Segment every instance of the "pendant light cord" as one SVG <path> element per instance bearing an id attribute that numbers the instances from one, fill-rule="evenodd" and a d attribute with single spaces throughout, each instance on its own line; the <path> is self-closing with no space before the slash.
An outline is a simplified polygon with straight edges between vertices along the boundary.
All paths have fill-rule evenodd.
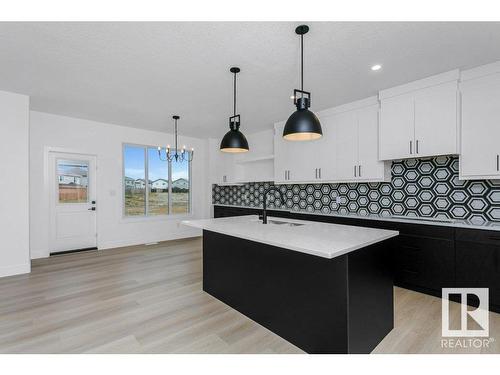
<path id="1" fill-rule="evenodd" d="M 236 71 L 234 74 L 234 78 L 233 95 L 233 114 L 236 115 L 236 73 L 237 75 Z"/>
<path id="2" fill-rule="evenodd" d="M 304 63 L 303 46 L 303 34 L 301 34 L 301 91 L 303 91 L 304 88 L 302 87 L 304 86 L 303 83 L 304 78 L 303 73 L 304 75 L 303 67 Z M 302 92 L 302 97 L 303 97 L 303 93 Z"/>
<path id="3" fill-rule="evenodd" d="M 175 128 L 174 130 L 175 134 L 175 145 L 176 153 L 177 155 L 178 143 L 178 135 L 177 137 L 178 132 L 177 123 L 177 119 L 175 119 L 175 126 L 174 124 Z"/>

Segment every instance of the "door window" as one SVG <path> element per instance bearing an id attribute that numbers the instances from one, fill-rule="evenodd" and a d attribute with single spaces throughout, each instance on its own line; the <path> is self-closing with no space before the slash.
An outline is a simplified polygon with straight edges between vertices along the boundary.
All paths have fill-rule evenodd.
<path id="1" fill-rule="evenodd" d="M 65 160 L 57 159 L 57 166 L 58 192 L 58 201 L 60 204 L 75 203 L 88 203 L 88 177 L 89 167 L 88 162 L 76 160 Z"/>

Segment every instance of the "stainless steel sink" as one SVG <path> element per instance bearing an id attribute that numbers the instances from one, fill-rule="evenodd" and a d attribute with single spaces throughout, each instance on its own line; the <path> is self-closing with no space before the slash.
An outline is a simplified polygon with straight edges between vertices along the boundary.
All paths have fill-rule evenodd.
<path id="1" fill-rule="evenodd" d="M 284 221 L 272 220 L 268 220 L 268 224 L 279 225 L 295 227 L 296 226 L 302 226 L 305 224 L 301 223 L 289 222 Z"/>
<path id="2" fill-rule="evenodd" d="M 404 219 L 411 220 L 419 221 L 432 222 L 452 223 L 456 222 L 455 221 L 454 219 L 440 218 L 432 218 L 418 217 L 398 215 L 393 215 L 392 218 Z"/>

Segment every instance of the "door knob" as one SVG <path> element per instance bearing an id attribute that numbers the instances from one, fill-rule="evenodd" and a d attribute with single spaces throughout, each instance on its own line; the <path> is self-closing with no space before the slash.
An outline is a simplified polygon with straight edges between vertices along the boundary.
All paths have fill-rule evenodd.
<path id="1" fill-rule="evenodd" d="M 92 207 L 87 210 L 91 211 L 95 211 L 97 209 L 94 207 Z"/>

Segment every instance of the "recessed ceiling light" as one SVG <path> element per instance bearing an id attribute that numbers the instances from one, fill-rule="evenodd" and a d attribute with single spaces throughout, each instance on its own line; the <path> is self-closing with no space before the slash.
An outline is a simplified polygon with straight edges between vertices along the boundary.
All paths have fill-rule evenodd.
<path id="1" fill-rule="evenodd" d="M 383 67 L 379 64 L 375 64 L 377 65 L 373 65 L 371 68 L 372 71 L 377 71 L 381 69 Z"/>

